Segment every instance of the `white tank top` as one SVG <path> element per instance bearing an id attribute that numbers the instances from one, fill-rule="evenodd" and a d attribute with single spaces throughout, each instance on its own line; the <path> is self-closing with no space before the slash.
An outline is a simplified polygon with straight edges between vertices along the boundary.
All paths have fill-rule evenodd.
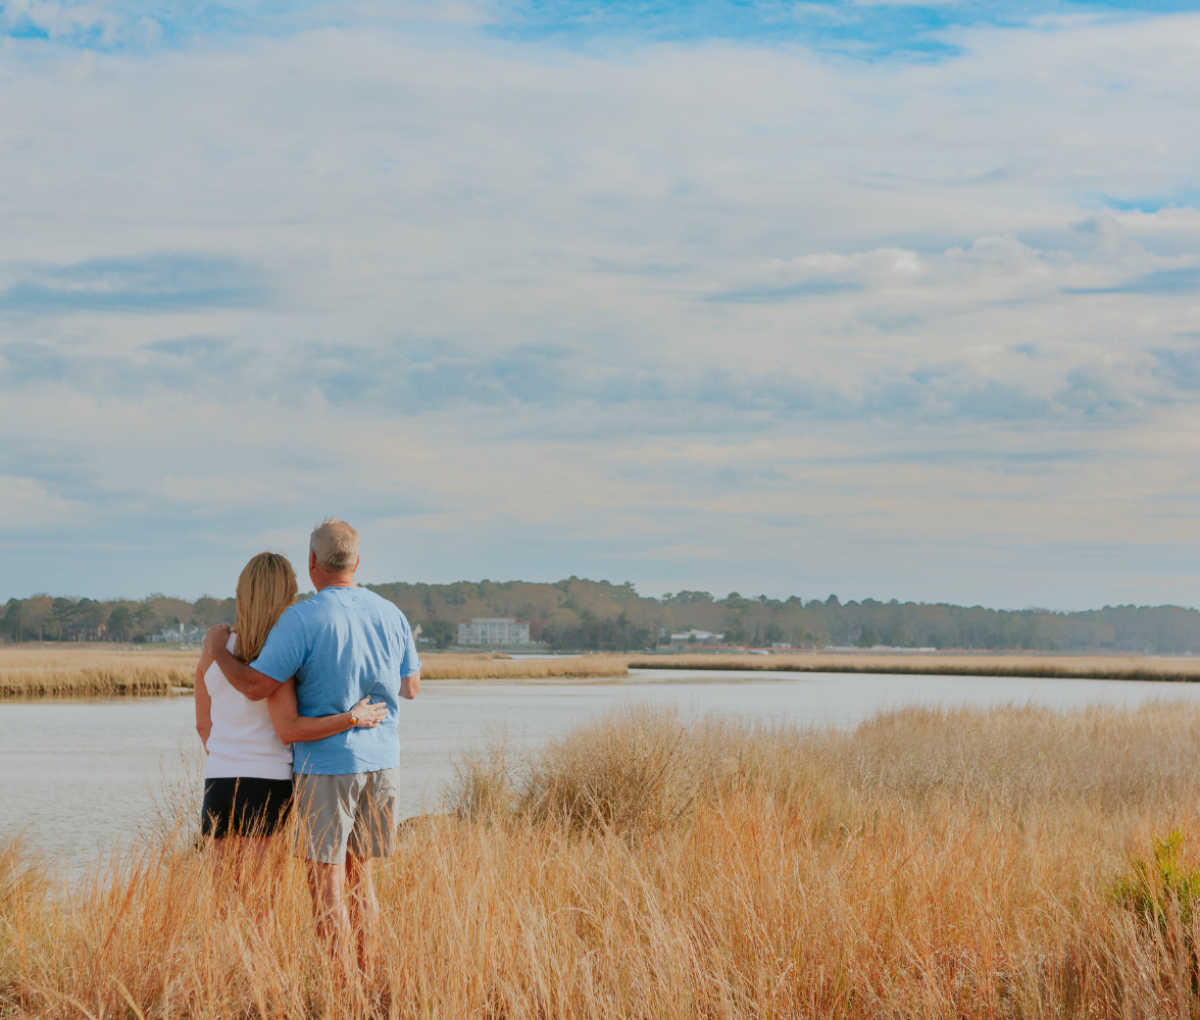
<path id="1" fill-rule="evenodd" d="M 230 684 L 215 661 L 202 677 L 211 699 L 211 732 L 207 742 L 208 753 L 204 773 L 205 778 L 251 777 L 282 780 L 293 778 L 293 754 L 291 745 L 284 745 L 273 730 L 266 701 L 252 702 Z M 226 648 L 232 653 L 236 643 L 236 634 L 231 634 Z"/>

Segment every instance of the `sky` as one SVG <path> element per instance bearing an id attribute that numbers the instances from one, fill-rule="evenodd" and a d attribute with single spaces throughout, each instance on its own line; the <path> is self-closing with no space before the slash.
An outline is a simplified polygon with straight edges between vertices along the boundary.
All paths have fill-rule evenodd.
<path id="1" fill-rule="evenodd" d="M 231 594 L 245 559 L 266 548 L 303 560 L 312 524 L 335 514 L 363 533 L 362 582 L 591 578 L 634 583 L 639 591 L 916 600 L 1073 610 L 1125 603 L 1200 605 L 1200 429 L 1200 3 L 574 2 L 261 2 L 232 6 L 140 0 L 14 0 L 0 8 L 0 597 Z"/>

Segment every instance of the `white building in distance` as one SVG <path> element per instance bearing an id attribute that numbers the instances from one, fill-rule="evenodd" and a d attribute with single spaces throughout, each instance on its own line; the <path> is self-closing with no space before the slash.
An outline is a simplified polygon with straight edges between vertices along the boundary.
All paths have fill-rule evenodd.
<path id="1" fill-rule="evenodd" d="M 150 642 L 187 643 L 202 644 L 207 631 L 192 625 L 179 624 L 177 628 L 168 628 L 157 634 L 151 635 L 147 638 Z"/>
<path id="2" fill-rule="evenodd" d="M 528 622 L 512 618 L 474 618 L 469 621 L 459 622 L 457 644 L 490 646 L 503 645 L 525 645 L 530 643 L 530 626 Z"/>
<path id="3" fill-rule="evenodd" d="M 715 633 L 693 628 L 685 632 L 675 632 L 670 635 L 670 645 L 675 646 L 698 645 L 713 645 L 722 643 L 725 637 L 725 633 Z"/>

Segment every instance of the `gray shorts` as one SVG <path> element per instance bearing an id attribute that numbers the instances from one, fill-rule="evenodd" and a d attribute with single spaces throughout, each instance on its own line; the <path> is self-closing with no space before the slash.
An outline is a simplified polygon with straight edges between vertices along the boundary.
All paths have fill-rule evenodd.
<path id="1" fill-rule="evenodd" d="M 360 774 L 326 775 L 294 774 L 294 809 L 298 821 L 296 855 L 319 863 L 338 864 L 344 863 L 347 851 L 359 857 L 388 857 L 394 853 L 396 841 L 395 811 L 399 787 L 399 767 Z"/>

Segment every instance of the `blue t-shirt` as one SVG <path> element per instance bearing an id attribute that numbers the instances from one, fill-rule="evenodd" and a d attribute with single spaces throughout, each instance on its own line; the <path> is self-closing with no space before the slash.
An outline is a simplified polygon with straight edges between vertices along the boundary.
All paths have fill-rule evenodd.
<path id="1" fill-rule="evenodd" d="M 361 587 L 327 587 L 311 598 L 288 608 L 272 629 L 258 658 L 250 666 L 281 683 L 295 676 L 299 716 L 318 717 L 349 711 L 363 696 L 388 703 L 388 717 L 375 728 L 355 728 L 314 742 L 297 742 L 294 746 L 294 772 L 336 776 L 398 767 L 400 746 L 397 729 L 400 681 L 420 668 L 415 642 L 406 618 L 394 604 Z"/>

